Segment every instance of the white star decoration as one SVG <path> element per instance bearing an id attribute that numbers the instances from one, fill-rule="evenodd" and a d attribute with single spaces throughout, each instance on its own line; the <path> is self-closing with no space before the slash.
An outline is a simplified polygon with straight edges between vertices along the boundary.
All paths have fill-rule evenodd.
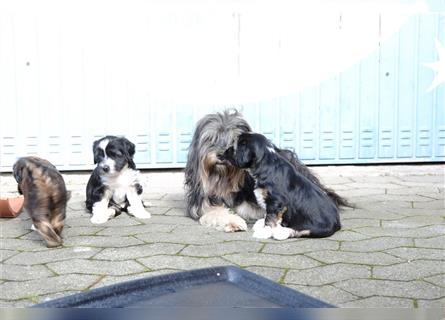
<path id="1" fill-rule="evenodd" d="M 445 48 L 437 39 L 436 41 L 436 46 L 438 53 L 438 61 L 430 63 L 424 63 L 424 65 L 432 69 L 437 73 L 431 85 L 427 91 L 429 92 L 431 91 L 438 86 L 443 83 L 445 83 Z"/>

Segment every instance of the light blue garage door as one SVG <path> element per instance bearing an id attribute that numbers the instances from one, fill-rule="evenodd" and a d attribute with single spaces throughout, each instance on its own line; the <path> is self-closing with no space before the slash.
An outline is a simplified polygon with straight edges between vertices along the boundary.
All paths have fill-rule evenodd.
<path id="1" fill-rule="evenodd" d="M 160 50 L 162 59 L 150 64 L 143 58 L 155 49 L 149 45 L 146 53 L 137 49 L 125 51 L 113 37 L 119 37 L 119 30 L 97 43 L 96 24 L 84 29 L 82 36 L 78 36 L 77 19 L 70 25 L 69 18 L 54 21 L 40 17 L 32 19 L 4 14 L 0 20 L 0 108 L 2 112 L 0 128 L 0 171 L 9 171 L 18 156 L 37 155 L 47 158 L 62 170 L 88 170 L 93 168 L 91 147 L 94 140 L 106 134 L 125 135 L 137 145 L 136 161 L 139 168 L 173 168 L 184 167 L 195 123 L 206 113 L 232 108 L 240 110 L 255 130 L 264 134 L 280 147 L 293 149 L 306 164 L 337 164 L 423 162 L 445 161 L 445 16 L 439 12 L 412 15 L 387 37 L 382 36 L 392 20 L 376 13 L 365 23 L 361 18 L 348 24 L 355 15 L 339 14 L 332 17 L 332 27 L 351 48 L 360 51 L 360 44 L 354 45 L 348 32 L 367 24 L 375 26 L 367 36 L 376 44 L 352 64 L 313 82 L 310 67 L 305 76 L 308 86 L 297 85 L 272 95 L 253 95 L 261 98 L 251 99 L 247 96 L 233 102 L 198 103 L 158 101 L 152 99 L 150 91 L 158 82 L 145 83 L 158 64 L 171 56 L 177 60 L 177 51 Z M 132 23 L 130 31 L 147 35 L 148 43 L 159 40 L 159 45 L 183 29 L 192 28 L 190 34 L 198 34 L 215 23 L 225 27 L 212 29 L 221 38 L 205 38 L 220 47 L 205 56 L 212 57 L 229 45 L 234 47 L 221 54 L 221 60 L 228 55 L 235 79 L 256 70 L 248 65 L 261 50 L 256 51 L 255 38 L 262 24 L 255 24 L 254 14 L 229 10 L 214 12 L 185 21 L 174 32 L 156 38 L 154 28 L 142 29 L 147 20 L 145 16 L 134 17 L 119 29 Z M 275 45 L 278 50 L 269 52 L 275 62 L 292 50 L 290 38 L 308 36 L 299 29 L 291 30 L 282 28 L 281 39 L 277 32 L 260 34 L 270 37 L 270 46 Z M 325 52 L 309 52 L 308 56 L 317 55 L 319 66 L 334 44 L 330 43 Z M 138 44 L 142 37 L 136 35 L 128 40 L 128 33 L 122 31 L 121 38 Z M 227 68 L 223 66 L 215 71 L 218 75 L 208 83 L 217 83 Z M 174 81 L 175 70 L 162 71 L 166 81 Z M 116 72 L 115 65 L 123 56 L 127 64 Z M 212 49 L 210 44 L 201 44 L 201 34 L 193 45 Z M 190 49 L 191 54 L 182 59 L 191 59 L 200 50 Z M 298 42 L 297 52 L 304 51 L 305 42 Z M 171 23 L 164 18 L 149 23 Z M 209 65 L 217 68 L 219 62 L 210 60 Z M 108 50 L 108 45 L 124 51 Z M 275 65 L 266 64 L 265 68 L 275 69 Z M 174 96 L 178 93 L 173 90 L 167 94 Z M 280 81 L 270 78 L 270 84 Z M 186 63 L 180 62 L 179 66 L 187 67 Z"/>

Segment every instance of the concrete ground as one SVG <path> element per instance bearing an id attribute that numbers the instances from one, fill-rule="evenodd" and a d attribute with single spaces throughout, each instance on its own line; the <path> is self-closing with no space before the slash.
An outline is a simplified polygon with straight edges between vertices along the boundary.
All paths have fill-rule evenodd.
<path id="1" fill-rule="evenodd" d="M 145 187 L 143 197 L 152 203 L 150 220 L 138 220 L 124 214 L 102 225 L 92 225 L 84 208 L 84 192 L 89 174 L 64 174 L 65 180 L 72 193 L 63 236 L 65 240 L 63 248 L 47 249 L 36 232 L 30 230 L 31 223 L 27 214 L 23 213 L 16 219 L 0 219 L 1 248 L 0 253 L 0 307 L 21 307 L 127 280 L 183 270 L 223 265 L 235 265 L 262 275 L 279 283 L 341 307 L 445 307 L 445 221 L 444 198 L 444 165 L 408 165 L 404 166 L 334 166 L 313 168 L 325 183 L 359 206 L 356 210 L 346 209 L 341 214 L 343 229 L 330 238 L 322 239 L 259 240 L 252 238 L 252 231 L 229 234 L 203 227 L 184 215 L 183 174 L 178 171 L 142 171 Z M 16 192 L 16 184 L 10 174 L 2 174 L 0 184 L 1 196 Z"/>

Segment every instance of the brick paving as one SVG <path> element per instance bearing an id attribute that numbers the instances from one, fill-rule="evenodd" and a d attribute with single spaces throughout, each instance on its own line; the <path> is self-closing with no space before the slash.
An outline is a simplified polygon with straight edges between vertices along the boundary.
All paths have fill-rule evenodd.
<path id="1" fill-rule="evenodd" d="M 251 230 L 230 234 L 203 227 L 196 222 L 184 216 L 183 173 L 179 171 L 142 171 L 145 187 L 143 197 L 153 205 L 149 210 L 153 215 L 150 220 L 139 220 L 124 214 L 102 225 L 92 225 L 84 208 L 84 190 L 89 174 L 64 173 L 68 189 L 72 191 L 64 233 L 64 247 L 56 249 L 47 249 L 37 233 L 30 230 L 31 221 L 25 212 L 16 219 L 0 219 L 0 307 L 21 307 L 123 281 L 182 270 L 223 265 L 235 265 L 264 276 L 277 282 L 341 307 L 445 307 L 445 240 L 444 165 L 398 165 L 392 166 L 330 166 L 312 168 L 325 183 L 357 204 L 357 209 L 345 209 L 341 214 L 343 229 L 327 239 L 293 239 L 282 241 L 253 239 Z M 0 191 L 2 196 L 15 193 L 16 185 L 10 174 L 1 174 Z"/>

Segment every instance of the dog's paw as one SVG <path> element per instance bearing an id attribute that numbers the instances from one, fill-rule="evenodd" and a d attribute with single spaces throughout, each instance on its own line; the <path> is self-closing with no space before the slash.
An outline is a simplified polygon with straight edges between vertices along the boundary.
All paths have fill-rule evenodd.
<path id="1" fill-rule="evenodd" d="M 262 227 L 258 227 L 254 230 L 253 237 L 259 239 L 268 239 L 272 237 L 272 228 L 269 226 L 265 226 L 263 225 Z"/>
<path id="2" fill-rule="evenodd" d="M 108 209 L 102 212 L 93 212 L 93 216 L 90 218 L 90 222 L 94 224 L 101 224 L 106 222 L 111 218 L 115 216 L 115 210 L 111 208 L 108 208 Z"/>
<path id="3" fill-rule="evenodd" d="M 262 219 L 258 219 L 253 226 L 252 229 L 254 232 L 258 230 L 258 231 L 262 231 L 260 230 L 264 229 L 265 225 L 265 220 L 264 218 Z"/>
<path id="4" fill-rule="evenodd" d="M 151 214 L 144 209 L 143 207 L 137 208 L 137 209 L 130 206 L 129 208 L 128 206 L 128 213 L 139 219 L 147 219 L 151 218 Z"/>
<path id="5" fill-rule="evenodd" d="M 294 237 L 296 232 L 292 229 L 290 228 L 282 227 L 281 225 L 277 225 L 277 227 L 273 228 L 272 231 L 272 237 L 277 240 L 286 240 L 286 239 Z"/>
<path id="6" fill-rule="evenodd" d="M 224 226 L 224 230 L 225 232 L 229 232 L 246 231 L 247 229 L 247 225 L 246 221 L 242 218 L 236 215 L 231 214 L 228 220 L 228 223 Z"/>

